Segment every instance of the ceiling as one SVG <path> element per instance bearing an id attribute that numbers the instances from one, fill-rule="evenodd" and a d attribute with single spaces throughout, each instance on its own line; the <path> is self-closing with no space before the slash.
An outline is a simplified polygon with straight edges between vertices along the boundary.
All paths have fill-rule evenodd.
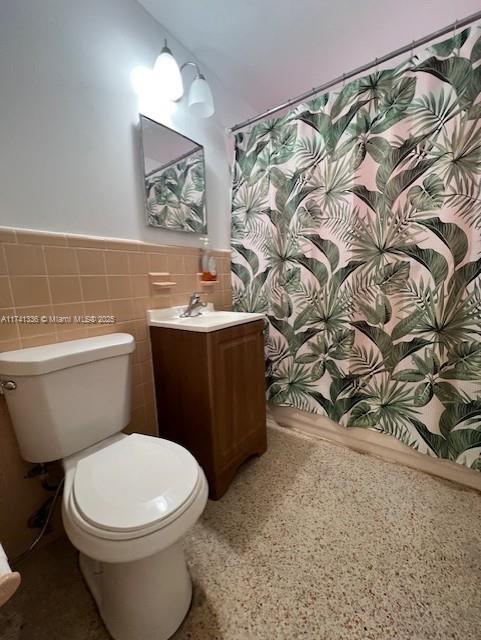
<path id="1" fill-rule="evenodd" d="M 282 102 L 409 42 L 479 10 L 479 0 L 329 0 L 149 0 L 139 0 L 148 12 L 190 50 L 209 72 L 216 74 L 226 88 L 252 106 L 252 115 Z"/>

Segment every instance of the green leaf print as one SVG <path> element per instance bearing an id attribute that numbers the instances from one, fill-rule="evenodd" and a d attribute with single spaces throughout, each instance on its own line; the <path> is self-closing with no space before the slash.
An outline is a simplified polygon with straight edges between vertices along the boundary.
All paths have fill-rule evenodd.
<path id="1" fill-rule="evenodd" d="M 461 32 L 455 35 L 447 40 L 431 46 L 430 49 L 436 56 L 442 57 L 446 57 L 450 55 L 457 49 L 463 46 L 467 39 L 470 33 L 470 29 L 466 29 Z"/>
<path id="2" fill-rule="evenodd" d="M 409 246 L 405 246 L 398 249 L 399 252 L 408 256 L 415 260 L 426 268 L 432 276 L 435 284 L 436 285 L 445 280 L 448 273 L 448 267 L 447 262 L 443 255 L 432 249 L 424 249 L 414 245 Z"/>
<path id="3" fill-rule="evenodd" d="M 426 382 L 417 386 L 414 391 L 413 399 L 415 406 L 421 407 L 426 405 L 430 401 L 433 396 L 433 386 L 430 382 Z"/>
<path id="4" fill-rule="evenodd" d="M 434 45 L 416 58 L 346 83 L 339 91 L 323 94 L 277 118 L 269 119 L 237 135 L 232 198 L 232 272 L 234 309 L 267 314 L 266 355 L 267 396 L 271 403 L 323 415 L 347 427 L 371 428 L 395 438 L 412 449 L 481 470 L 481 106 L 481 38 L 478 24 Z M 170 192 L 159 194 L 159 215 L 167 215 L 183 184 L 169 176 Z"/>
<path id="5" fill-rule="evenodd" d="M 422 186 L 417 185 L 411 188 L 407 195 L 408 199 L 415 208 L 419 211 L 438 209 L 442 206 L 444 198 L 444 185 L 442 179 L 441 179 L 433 173 L 423 181 Z"/>
<path id="6" fill-rule="evenodd" d="M 452 57 L 442 60 L 435 57 L 432 57 L 419 65 L 414 70 L 417 72 L 422 72 L 434 75 L 438 79 L 450 85 L 456 91 L 458 98 L 462 98 L 470 83 L 473 71 L 472 66 L 469 60 L 461 57 Z"/>
<path id="7" fill-rule="evenodd" d="M 419 224 L 429 229 L 443 242 L 453 255 L 455 265 L 458 265 L 465 258 L 468 248 L 468 240 L 466 235 L 462 228 L 453 223 L 444 223 L 440 218 L 437 217 L 419 221 Z"/>
<path id="8" fill-rule="evenodd" d="M 381 272 L 377 278 L 377 283 L 383 292 L 388 295 L 397 292 L 400 286 L 401 286 L 408 280 L 410 268 L 410 263 L 406 261 L 395 261 L 397 262 L 387 264 L 386 266 L 381 269 Z"/>

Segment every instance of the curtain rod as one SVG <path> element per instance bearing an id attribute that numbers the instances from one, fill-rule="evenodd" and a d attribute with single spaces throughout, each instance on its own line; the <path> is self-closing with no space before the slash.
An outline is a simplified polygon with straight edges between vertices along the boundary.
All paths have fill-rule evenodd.
<path id="1" fill-rule="evenodd" d="M 196 148 L 193 149 L 184 153 L 170 161 L 162 165 L 146 174 L 143 179 L 145 179 L 158 172 L 178 163 L 179 162 L 184 159 L 203 148 L 201 145 L 196 144 Z"/>
<path id="2" fill-rule="evenodd" d="M 265 111 L 240 123 L 235 125 L 229 130 L 231 133 L 243 128 L 248 125 L 257 122 L 294 104 L 299 103 L 336 85 L 362 73 L 372 68 L 410 51 L 450 32 L 464 27 L 481 18 L 481 10 L 470 15 L 417 40 L 413 40 L 412 42 L 370 62 L 360 66 L 302 94 L 285 102 L 280 105 Z"/>

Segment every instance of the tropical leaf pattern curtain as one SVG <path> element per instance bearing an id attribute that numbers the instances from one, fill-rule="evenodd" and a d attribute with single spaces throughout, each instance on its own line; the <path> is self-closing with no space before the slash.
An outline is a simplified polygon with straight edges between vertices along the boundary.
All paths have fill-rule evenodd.
<path id="1" fill-rule="evenodd" d="M 173 163 L 165 166 L 145 178 L 147 213 L 149 225 L 175 230 L 205 233 L 207 229 L 205 211 L 204 150 L 200 149 L 195 151 L 189 156 Z"/>
<path id="2" fill-rule="evenodd" d="M 378 71 L 345 85 L 340 91 L 320 96 L 277 119 L 266 121 L 236 136 L 236 158 L 233 176 L 232 230 L 234 307 L 238 310 L 265 312 L 269 321 L 266 342 L 268 397 L 272 403 L 322 414 L 347 427 L 370 427 L 397 438 L 407 445 L 432 456 L 453 460 L 481 471 L 481 100 L 481 29 L 475 25 L 396 67 Z"/>

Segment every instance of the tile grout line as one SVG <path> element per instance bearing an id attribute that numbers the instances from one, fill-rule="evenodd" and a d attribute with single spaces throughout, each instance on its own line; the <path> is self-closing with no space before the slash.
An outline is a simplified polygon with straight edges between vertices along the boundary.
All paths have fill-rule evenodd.
<path id="1" fill-rule="evenodd" d="M 17 315 L 17 308 L 15 304 L 15 299 L 14 299 L 12 282 L 11 281 L 9 265 L 8 265 L 6 252 L 4 247 L 4 243 L 2 243 L 2 251 L 4 258 L 7 273 L 6 274 L 9 292 L 12 303 L 12 308 L 14 312 L 14 315 Z M 16 339 L 21 346 L 22 344 L 19 327 L 18 323 L 15 323 L 16 335 Z M 15 233 L 15 239 L 16 237 L 16 231 Z"/>
<path id="2" fill-rule="evenodd" d="M 45 250 L 47 245 L 41 244 L 41 250 L 43 258 L 45 273 L 46 278 L 47 282 L 47 286 L 49 297 L 50 302 L 49 306 L 52 308 L 52 314 L 54 310 L 53 307 L 53 299 L 52 295 L 50 279 L 46 258 L 46 252 Z M 58 342 L 60 337 L 56 324 L 54 328 L 55 341 Z M 23 339 L 22 344 L 23 346 Z"/>

